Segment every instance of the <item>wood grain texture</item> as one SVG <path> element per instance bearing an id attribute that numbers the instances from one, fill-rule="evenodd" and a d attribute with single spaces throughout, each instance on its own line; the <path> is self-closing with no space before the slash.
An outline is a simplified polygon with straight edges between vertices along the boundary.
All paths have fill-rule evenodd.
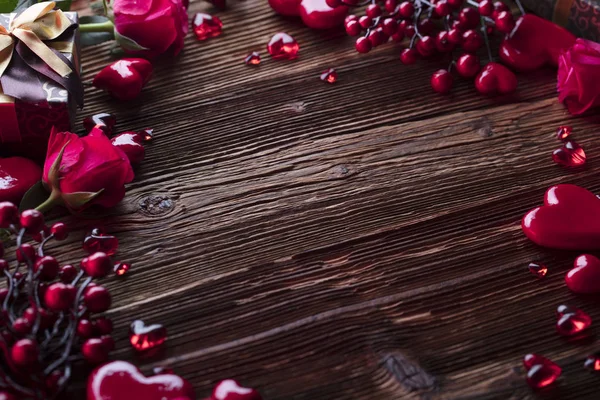
<path id="1" fill-rule="evenodd" d="M 153 127 L 157 135 L 121 206 L 92 221 L 70 221 L 81 228 L 101 223 L 121 239 L 120 256 L 135 265 L 125 280 L 110 280 L 118 350 L 112 357 L 132 360 L 148 371 L 155 365 L 169 365 L 194 384 L 201 399 L 219 379 L 231 377 L 259 389 L 267 400 L 394 399 L 598 399 L 600 379 L 582 369 L 584 357 L 599 348 L 596 341 L 567 342 L 554 333 L 554 309 L 560 302 L 580 306 L 600 322 L 599 299 L 572 295 L 562 281 L 576 253 L 540 249 L 525 239 L 519 227 L 520 217 L 541 202 L 546 187 L 561 182 L 577 183 L 599 193 L 598 117 L 572 119 L 556 100 L 554 70 L 520 76 L 519 93 L 511 98 L 485 98 L 476 94 L 470 82 L 460 80 L 448 98 L 432 94 L 428 82 L 441 61 L 422 62 L 409 67 L 400 64 L 393 44 L 362 57 L 353 50 L 352 40 L 342 33 L 309 31 L 296 21 L 277 17 L 264 1 L 233 2 L 229 11 L 218 13 L 224 23 L 224 35 L 201 43 L 189 34 L 183 55 L 157 63 L 155 77 L 140 99 L 124 105 L 88 89 L 86 110 L 78 117 L 106 110 L 117 113 L 121 131 Z M 167 348 L 154 358 L 137 358 L 127 346 L 127 326 L 134 318 L 166 324 L 170 334 Z M 520 361 L 528 351 L 546 355 L 564 367 L 564 376 L 552 390 L 535 394 L 526 387 Z M 587 168 L 570 172 L 553 164 L 549 155 L 558 144 L 552 135 L 559 124 L 570 124 L 590 157 Z M 273 62 L 263 49 L 271 34 L 280 31 L 291 33 L 301 44 L 300 58 L 292 62 Z M 110 43 L 83 49 L 84 79 L 89 79 L 110 60 Z M 527 274 L 527 264 L 534 259 L 549 263 L 549 277 L 539 282 Z M 78 237 L 54 252 L 67 261 L 77 259 Z M 335 66 L 341 76 L 334 86 L 318 81 L 320 71 Z M 243 65 L 243 58 L 252 50 L 260 50 L 264 61 L 257 69 Z M 206 3 L 192 2 L 189 14 L 210 8 Z"/>

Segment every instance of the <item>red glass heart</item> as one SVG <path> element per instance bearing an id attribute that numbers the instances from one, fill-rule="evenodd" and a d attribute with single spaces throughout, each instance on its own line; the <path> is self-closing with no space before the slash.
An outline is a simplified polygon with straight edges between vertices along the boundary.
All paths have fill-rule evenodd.
<path id="1" fill-rule="evenodd" d="M 524 366 L 527 371 L 527 383 L 533 388 L 537 389 L 545 387 L 551 384 L 560 376 L 562 371 L 560 367 L 550 360 L 542 356 L 535 354 L 528 354 L 524 357 L 523 362 Z"/>
<path id="2" fill-rule="evenodd" d="M 196 399 L 192 385 L 184 379 L 176 375 L 170 374 L 155 375 L 147 378 L 133 365 L 124 361 L 114 361 L 96 368 L 88 378 L 87 389 L 87 400 L 130 400 L 134 399 L 155 400 L 174 400 L 180 398 Z"/>
<path id="3" fill-rule="evenodd" d="M 544 205 L 536 208 L 526 213 L 522 220 L 522 230 L 529 239 L 541 246 L 560 249 L 600 249 L 600 200 L 592 193 L 581 187 L 570 184 L 561 184 L 549 188 L 544 197 Z"/>
<path id="4" fill-rule="evenodd" d="M 542 264 L 534 263 L 530 263 L 528 267 L 529 271 L 539 279 L 543 278 L 547 275 L 548 269 L 546 265 Z"/>
<path id="5" fill-rule="evenodd" d="M 592 323 L 591 317 L 586 313 L 579 309 L 562 305 L 558 307 L 556 328 L 558 333 L 564 336 L 571 336 L 579 334 L 590 327 Z"/>
<path id="6" fill-rule="evenodd" d="M 348 12 L 348 6 L 340 6 L 333 8 L 329 6 L 325 0 L 302 0 L 300 4 L 299 11 L 301 17 L 305 25 L 313 29 L 330 29 L 342 25 Z"/>
<path id="7" fill-rule="evenodd" d="M 232 379 L 228 379 L 219 382 L 214 388 L 210 400 L 262 400 L 261 395 L 255 389 L 247 388 L 240 386 L 238 382 Z"/>
<path id="8" fill-rule="evenodd" d="M 507 94 L 511 93 L 516 90 L 518 83 L 517 79 L 514 73 L 503 65 L 494 62 L 490 62 L 481 70 L 475 79 L 475 86 L 478 91 L 483 94 L 496 94 L 494 93 Z"/>
<path id="9" fill-rule="evenodd" d="M 300 12 L 299 11 L 299 7 L 301 0 L 267 0 L 272 9 L 276 11 L 277 13 L 288 16 L 298 16 Z"/>
<path id="10" fill-rule="evenodd" d="M 585 164 L 586 160 L 586 155 L 582 147 L 573 141 L 566 141 L 562 147 L 554 151 L 552 155 L 553 161 L 558 164 L 567 167 L 579 167 Z"/>
<path id="11" fill-rule="evenodd" d="M 600 371 L 600 353 L 596 353 L 598 354 L 593 354 L 587 357 L 584 364 L 584 367 L 591 370 L 596 372 Z"/>
<path id="12" fill-rule="evenodd" d="M 105 253 L 110 256 L 115 254 L 117 250 L 118 246 L 118 239 L 114 236 L 103 233 L 100 229 L 96 228 L 89 234 L 84 238 L 83 249 L 90 254 L 101 252 Z"/>
<path id="13" fill-rule="evenodd" d="M 526 14 L 519 18 L 514 29 L 510 35 L 502 41 L 499 52 L 501 58 L 504 63 L 516 69 L 523 70 L 535 70 L 547 64 L 557 67 L 558 63 L 558 57 L 561 52 L 573 46 L 576 38 L 574 35 L 565 29 L 549 21 L 531 14 Z"/>
<path id="14" fill-rule="evenodd" d="M 273 59 L 293 59 L 297 58 L 299 50 L 299 46 L 296 40 L 288 34 L 280 32 L 274 35 L 270 40 L 267 46 L 267 50 Z"/>
<path id="15" fill-rule="evenodd" d="M 41 179 L 42 171 L 40 167 L 35 163 L 28 159 L 20 157 L 11 157 L 9 158 L 0 158 L 0 202 L 6 201 L 19 204 L 25 193 L 37 182 Z"/>
<path id="16" fill-rule="evenodd" d="M 565 277 L 565 281 L 570 290 L 576 293 L 600 293 L 600 261 L 596 256 L 585 254 L 576 258 L 574 262 L 574 268 L 567 272 Z"/>
<path id="17" fill-rule="evenodd" d="M 167 340 L 167 333 L 166 328 L 159 324 L 154 324 L 146 326 L 144 322 L 140 320 L 134 320 L 130 326 L 130 332 L 129 336 L 131 345 L 138 351 L 143 351 L 151 349 L 161 345 Z"/>

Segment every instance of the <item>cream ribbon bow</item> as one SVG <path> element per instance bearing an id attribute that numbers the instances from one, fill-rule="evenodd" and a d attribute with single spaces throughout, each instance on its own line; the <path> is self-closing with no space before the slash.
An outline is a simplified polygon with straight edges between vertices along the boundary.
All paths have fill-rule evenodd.
<path id="1" fill-rule="evenodd" d="M 55 39 L 73 24 L 64 14 L 61 10 L 54 10 L 56 3 L 52 1 L 35 4 L 28 8 L 22 13 L 11 21 L 8 30 L 0 25 L 0 77 L 3 75 L 11 60 L 15 45 L 17 39 L 24 43 L 27 47 L 43 60 L 49 67 L 64 78 L 74 71 L 42 41 Z"/>

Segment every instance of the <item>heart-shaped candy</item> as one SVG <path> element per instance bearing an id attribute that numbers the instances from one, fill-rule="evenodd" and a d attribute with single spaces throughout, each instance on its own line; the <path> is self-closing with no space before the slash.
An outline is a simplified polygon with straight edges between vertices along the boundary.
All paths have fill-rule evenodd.
<path id="1" fill-rule="evenodd" d="M 580 250 L 585 249 L 600 249 L 600 199 L 584 188 L 570 184 L 560 184 L 549 188 L 545 194 L 543 206 L 534 209 L 525 214 L 522 220 L 522 230 L 529 239 L 541 246 L 562 249 Z"/>
<path id="2" fill-rule="evenodd" d="M 18 205 L 24 194 L 36 183 L 42 178 L 42 169 L 35 163 L 28 159 L 20 157 L 0 158 L 0 202 L 5 201 L 9 201 Z"/>
<path id="3" fill-rule="evenodd" d="M 586 155 L 584 149 L 575 142 L 573 141 L 566 141 L 561 148 L 554 151 L 552 155 L 553 161 L 558 164 L 567 167 L 578 167 L 583 166 L 586 162 Z"/>
<path id="4" fill-rule="evenodd" d="M 313 29 L 330 29 L 342 25 L 348 12 L 348 7 L 343 5 L 333 8 L 329 6 L 325 0 L 302 0 L 299 8 L 299 12 L 304 24 Z"/>
<path id="5" fill-rule="evenodd" d="M 140 163 L 144 159 L 145 155 L 145 149 L 143 145 L 144 138 L 137 132 L 133 132 L 129 131 L 128 132 L 124 132 L 116 136 L 111 139 L 111 143 L 115 146 L 121 149 L 127 156 L 131 164 L 134 165 Z"/>
<path id="6" fill-rule="evenodd" d="M 567 272 L 565 279 L 566 283 L 570 290 L 576 293 L 600 293 L 600 260 L 595 256 L 588 254 L 583 254 L 576 258 L 574 262 L 574 268 Z"/>
<path id="7" fill-rule="evenodd" d="M 186 398 L 192 400 L 196 399 L 192 385 L 184 379 L 174 374 L 164 374 L 145 377 L 136 366 L 124 361 L 114 361 L 96 368 L 88 378 L 87 389 L 87 400 L 131 400 L 135 399 L 152 400 L 172 400 Z"/>
<path id="8" fill-rule="evenodd" d="M 558 57 L 561 52 L 573 46 L 576 39 L 575 35 L 563 28 L 549 21 L 532 14 L 526 14 L 519 18 L 513 31 L 507 38 L 503 40 L 499 50 L 500 56 L 503 62 L 513 68 L 524 71 L 537 69 L 546 64 L 552 65 L 556 67 L 558 64 Z"/>
<path id="9" fill-rule="evenodd" d="M 262 400 L 261 395 L 255 389 L 242 387 L 236 380 L 228 379 L 219 382 L 214 388 L 210 400 Z"/>
<path id="10" fill-rule="evenodd" d="M 141 351 L 152 349 L 163 344 L 167 338 L 167 333 L 166 328 L 159 324 L 146 325 L 142 320 L 135 320 L 130 326 L 130 343 L 136 350 Z"/>
<path id="11" fill-rule="evenodd" d="M 513 72 L 501 64 L 493 62 L 490 62 L 481 70 L 475 79 L 475 86 L 478 91 L 483 94 L 493 94 L 497 93 L 504 94 L 512 93 L 516 90 L 518 83 L 516 76 Z"/>
<path id="12" fill-rule="evenodd" d="M 138 96 L 145 85 L 150 79 L 153 71 L 152 64 L 147 60 L 139 58 L 127 58 L 116 61 L 104 68 L 97 74 L 93 80 L 93 86 L 108 92 L 114 97 L 120 100 L 132 100 Z"/>

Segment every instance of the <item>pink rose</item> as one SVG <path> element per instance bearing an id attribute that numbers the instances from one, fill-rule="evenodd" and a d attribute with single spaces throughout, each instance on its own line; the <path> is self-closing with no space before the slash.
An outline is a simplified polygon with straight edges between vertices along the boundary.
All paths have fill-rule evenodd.
<path id="1" fill-rule="evenodd" d="M 577 39 L 574 45 L 568 50 L 562 53 L 559 58 L 558 79 L 557 87 L 559 94 L 559 101 L 564 102 L 570 113 L 577 115 L 583 113 L 587 110 L 594 107 L 600 106 L 600 44 L 590 41 L 582 39 Z"/>
<path id="2" fill-rule="evenodd" d="M 187 11 L 183 0 L 114 0 L 114 17 L 115 29 L 118 34 L 117 38 L 124 50 L 129 53 L 146 56 L 152 58 L 164 53 L 169 50 L 173 51 L 175 55 L 181 51 L 184 45 L 184 39 L 189 27 Z M 146 49 L 141 51 L 139 47 Z"/>
<path id="3" fill-rule="evenodd" d="M 50 199 L 42 206 L 42 211 L 56 204 L 62 204 L 75 212 L 91 205 L 99 205 L 105 207 L 112 207 L 119 203 L 125 195 L 125 184 L 133 180 L 134 174 L 128 158 L 122 150 L 114 146 L 101 130 L 95 127 L 89 135 L 81 138 L 75 134 L 67 132 L 52 132 L 49 139 L 47 154 L 43 172 L 43 182 L 51 192 Z"/>

